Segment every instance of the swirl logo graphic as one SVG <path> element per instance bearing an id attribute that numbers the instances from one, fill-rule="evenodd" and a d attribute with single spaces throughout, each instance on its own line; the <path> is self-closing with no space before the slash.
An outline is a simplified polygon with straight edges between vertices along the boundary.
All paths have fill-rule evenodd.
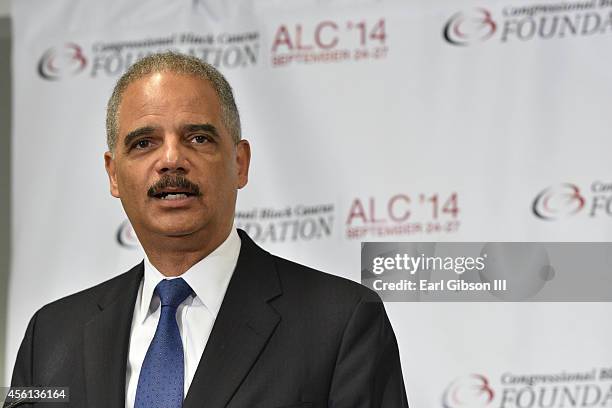
<path id="1" fill-rule="evenodd" d="M 467 376 L 458 378 L 447 387 L 443 395 L 443 399 L 442 403 L 445 408 L 470 408 L 485 407 L 491 403 L 494 397 L 494 392 L 490 386 L 488 379 L 482 375 L 478 374 L 472 374 Z"/>
<path id="2" fill-rule="evenodd" d="M 585 206 L 585 199 L 581 194 L 579 189 L 576 185 L 568 183 L 563 183 L 557 186 L 550 187 L 544 190 L 537 195 L 532 205 L 532 210 L 535 216 L 544 220 L 555 220 L 564 217 L 576 214 Z"/>
<path id="3" fill-rule="evenodd" d="M 83 71 L 87 64 L 87 61 L 80 46 L 73 43 L 68 43 L 61 47 L 54 47 L 47 50 L 40 59 L 38 65 L 38 72 L 41 77 L 47 80 L 58 80 L 67 76 L 73 76 Z"/>
<path id="4" fill-rule="evenodd" d="M 139 248 L 140 244 L 138 239 L 133 228 L 128 220 L 122 222 L 117 231 L 116 237 L 117 241 L 122 247 L 131 248 Z"/>
<path id="5" fill-rule="evenodd" d="M 493 20 L 491 14 L 488 10 L 481 8 L 476 8 L 468 13 L 462 12 L 454 14 L 445 25 L 443 33 L 444 38 L 448 43 L 459 46 L 465 46 L 475 42 L 481 42 L 491 38 L 496 31 L 497 25 Z"/>

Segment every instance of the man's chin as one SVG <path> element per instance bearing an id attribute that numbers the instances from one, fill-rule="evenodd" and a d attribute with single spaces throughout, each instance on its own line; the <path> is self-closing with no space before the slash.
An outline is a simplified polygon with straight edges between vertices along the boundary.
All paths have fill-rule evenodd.
<path id="1" fill-rule="evenodd" d="M 167 232 L 163 233 L 164 236 L 170 238 L 174 238 L 178 239 L 183 238 L 188 238 L 193 236 L 195 232 L 189 231 L 190 232 L 178 231 L 170 231 L 172 232 Z"/>
<path id="2" fill-rule="evenodd" d="M 192 228 L 178 228 L 174 228 L 160 229 L 157 234 L 170 238 L 185 238 L 193 236 L 198 229 Z"/>
<path id="3" fill-rule="evenodd" d="M 175 238 L 187 238 L 192 236 L 202 229 L 202 225 L 198 226 L 191 224 L 169 223 L 167 224 L 157 225 L 150 229 L 153 234 L 160 237 Z"/>

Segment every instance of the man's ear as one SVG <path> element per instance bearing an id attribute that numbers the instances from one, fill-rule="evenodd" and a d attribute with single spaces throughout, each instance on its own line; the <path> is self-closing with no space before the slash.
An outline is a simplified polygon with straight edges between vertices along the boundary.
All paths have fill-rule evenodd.
<path id="1" fill-rule="evenodd" d="M 117 181 L 116 173 L 115 162 L 113 155 L 110 151 L 104 153 L 105 168 L 109 178 L 110 187 L 110 191 L 111 195 L 117 198 L 120 198 L 119 191 Z"/>
<path id="2" fill-rule="evenodd" d="M 238 179 L 237 188 L 240 189 L 244 187 L 248 182 L 248 176 L 251 154 L 250 145 L 247 140 L 242 139 L 237 143 L 236 148 L 236 161 L 238 173 Z"/>

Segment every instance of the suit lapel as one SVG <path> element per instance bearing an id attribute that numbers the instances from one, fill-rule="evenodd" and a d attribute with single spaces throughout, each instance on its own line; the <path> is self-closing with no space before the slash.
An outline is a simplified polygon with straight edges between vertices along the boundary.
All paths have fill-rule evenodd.
<path id="1" fill-rule="evenodd" d="M 84 361 L 87 402 L 88 408 L 122 408 L 125 404 L 125 385 L 127 358 L 132 317 L 139 285 L 143 275 L 143 263 L 139 263 L 127 273 L 113 281 L 114 285 L 105 291 L 105 295 L 97 302 L 100 312 L 90 321 L 86 325 L 84 331 Z"/>
<path id="2" fill-rule="evenodd" d="M 183 406 L 185 408 L 194 408 L 204 406 L 208 408 L 221 408 L 226 406 L 257 359 L 280 320 L 280 316 L 267 302 L 281 294 L 280 285 L 272 257 L 256 245 L 244 232 L 239 230 L 242 242 L 238 262 L 203 354 Z"/>

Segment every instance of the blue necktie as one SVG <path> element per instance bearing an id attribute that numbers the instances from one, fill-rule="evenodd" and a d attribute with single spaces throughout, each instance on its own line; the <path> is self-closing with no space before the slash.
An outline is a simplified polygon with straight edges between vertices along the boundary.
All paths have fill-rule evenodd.
<path id="1" fill-rule="evenodd" d="M 155 334 L 144 359 L 137 386 L 134 408 L 182 408 L 184 389 L 184 359 L 182 343 L 176 317 L 177 307 L 193 292 L 190 286 L 181 278 L 169 280 L 162 280 L 157 286 L 155 290 L 161 300 L 161 314 Z"/>

